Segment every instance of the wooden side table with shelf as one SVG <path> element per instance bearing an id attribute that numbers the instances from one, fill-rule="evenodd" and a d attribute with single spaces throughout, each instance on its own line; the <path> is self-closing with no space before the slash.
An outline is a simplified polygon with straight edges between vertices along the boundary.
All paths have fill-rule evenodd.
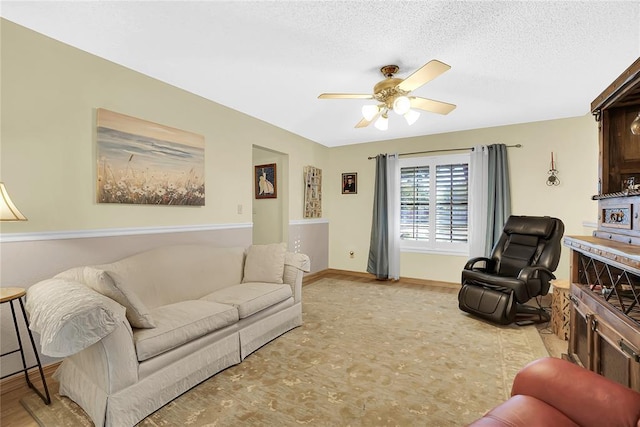
<path id="1" fill-rule="evenodd" d="M 47 406 L 51 401 L 43 370 L 33 337 L 32 333 L 28 326 L 28 321 L 22 298 L 26 293 L 25 288 L 9 287 L 0 287 L 0 304 L 8 303 L 11 309 L 12 316 L 19 348 L 14 350 L 3 353 L 0 356 L 2 357 L 19 352 L 21 356 L 22 366 L 23 368 L 12 373 L 0 377 L 0 380 L 19 373 L 23 372 L 28 386 L 37 393 Z M 17 300 L 21 310 L 25 325 L 27 329 L 31 344 L 37 363 L 31 366 L 27 366 L 25 356 L 24 350 L 14 304 Z M 29 370 L 37 367 L 43 384 L 44 394 L 34 386 L 29 377 Z"/>

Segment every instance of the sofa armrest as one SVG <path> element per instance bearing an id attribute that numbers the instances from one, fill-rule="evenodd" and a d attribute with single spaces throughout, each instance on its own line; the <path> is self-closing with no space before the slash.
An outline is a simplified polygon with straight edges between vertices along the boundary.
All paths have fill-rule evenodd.
<path id="1" fill-rule="evenodd" d="M 29 314 L 30 322 L 29 328 L 40 334 L 41 350 L 43 354 L 54 357 L 65 357 L 76 353 L 92 345 L 112 333 L 120 322 L 125 320 L 125 308 L 109 298 L 98 293 L 78 282 L 55 278 L 42 281 L 32 286 L 27 289 L 26 309 Z"/>
<path id="2" fill-rule="evenodd" d="M 61 382 L 80 382 L 89 383 L 107 395 L 113 394 L 138 382 L 138 364 L 133 338 L 133 334 L 129 324 L 125 319 L 120 322 L 114 331 L 93 345 L 65 359 L 61 367 L 56 373 L 56 378 Z"/>
<path id="3" fill-rule="evenodd" d="M 302 284 L 303 272 L 310 272 L 310 260 L 308 256 L 304 254 L 287 252 L 285 256 L 285 262 L 283 278 L 283 282 L 291 286 L 295 302 L 301 302 L 302 294 Z"/>
<path id="4" fill-rule="evenodd" d="M 41 352 L 52 357 L 68 357 L 63 364 L 74 365 L 78 370 L 65 370 L 69 372 L 82 372 L 85 378 L 107 394 L 112 393 L 136 382 L 138 378 L 138 364 L 134 346 L 132 330 L 125 316 L 125 308 L 116 302 L 79 282 L 58 278 L 43 280 L 27 289 L 26 308 L 30 318 L 30 329 L 40 334 Z"/>
<path id="5" fill-rule="evenodd" d="M 515 376 L 511 396 L 520 395 L 532 396 L 556 408 L 580 426 L 586 427 L 627 426 L 640 427 L 640 393 L 623 386 L 596 373 L 564 360 L 555 358 L 547 357 L 532 362 L 526 366 Z"/>
<path id="6" fill-rule="evenodd" d="M 293 267 L 304 272 L 310 272 L 310 260 L 308 256 L 302 253 L 298 253 L 286 252 L 285 257 L 285 267 L 288 266 Z"/>

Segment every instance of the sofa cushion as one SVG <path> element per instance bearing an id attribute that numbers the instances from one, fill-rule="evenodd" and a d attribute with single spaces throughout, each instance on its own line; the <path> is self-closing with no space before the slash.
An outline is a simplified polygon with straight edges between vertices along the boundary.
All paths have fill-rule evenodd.
<path id="1" fill-rule="evenodd" d="M 210 294 L 202 298 L 202 300 L 213 301 L 224 304 L 228 304 L 237 308 L 240 318 L 246 318 L 259 311 L 292 297 L 291 287 L 285 284 L 263 283 L 245 283 L 228 287 Z"/>
<path id="2" fill-rule="evenodd" d="M 163 246 L 133 255 L 110 264 L 94 266 L 107 272 L 115 283 L 134 291 L 139 298 L 149 310 L 186 300 L 196 300 L 212 292 L 227 286 L 239 284 L 242 280 L 245 248 L 239 247 L 235 248 L 218 247 L 202 244 Z"/>
<path id="3" fill-rule="evenodd" d="M 114 301 L 90 289 L 83 284 L 63 279 L 48 279 L 27 288 L 26 309 L 30 315 L 30 329 L 40 334 L 41 350 L 43 354 L 54 357 L 66 357 L 76 353 L 90 346 L 109 334 L 117 327 L 120 322 L 125 322 L 125 308 Z"/>
<path id="4" fill-rule="evenodd" d="M 286 248 L 286 243 L 275 243 L 264 245 L 253 245 L 248 248 L 245 261 L 243 283 L 254 282 L 261 282 L 283 284 L 283 277 Z"/>
<path id="5" fill-rule="evenodd" d="M 133 291 L 126 284 L 114 281 L 108 273 L 101 269 L 87 266 L 75 268 L 65 271 L 55 276 L 55 278 L 61 278 L 80 282 L 85 284 L 92 289 L 101 294 L 114 300 L 126 308 L 126 317 L 132 327 L 139 328 L 151 328 L 155 327 L 154 321 L 147 308 Z"/>
<path id="6" fill-rule="evenodd" d="M 151 311 L 156 323 L 156 327 L 152 329 L 134 329 L 134 341 L 138 360 L 142 361 L 182 345 L 209 333 L 235 323 L 239 320 L 237 309 L 230 305 L 225 305 L 210 301 L 198 300 L 188 300 L 159 307 Z"/>

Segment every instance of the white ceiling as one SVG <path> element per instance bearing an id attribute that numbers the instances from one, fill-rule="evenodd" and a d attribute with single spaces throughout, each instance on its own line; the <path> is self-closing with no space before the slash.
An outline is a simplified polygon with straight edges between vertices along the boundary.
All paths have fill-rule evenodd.
<path id="1" fill-rule="evenodd" d="M 66 43 L 257 118 L 324 145 L 334 146 L 584 115 L 588 113 L 591 101 L 640 55 L 640 0 L 632 1 L 310 1 L 115 1 L 111 2 L 1 1 L 0 16 Z M 414 95 L 457 104 L 457 109 L 445 116 L 425 112 L 411 128 L 400 116 L 390 115 L 389 130 L 383 133 L 373 127 L 354 129 L 366 100 L 317 100 L 322 92 L 372 93 L 373 85 L 383 78 L 378 68 L 391 63 L 401 66 L 397 77 L 404 78 L 431 59 L 439 59 L 453 68 L 415 91 Z"/>

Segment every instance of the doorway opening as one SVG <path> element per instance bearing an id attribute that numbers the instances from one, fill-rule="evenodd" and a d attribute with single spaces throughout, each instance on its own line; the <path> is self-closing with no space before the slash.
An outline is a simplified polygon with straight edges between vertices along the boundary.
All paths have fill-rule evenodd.
<path id="1" fill-rule="evenodd" d="M 254 167 L 253 174 L 255 174 L 255 165 L 275 164 L 275 190 L 276 197 L 270 198 L 256 198 L 256 187 L 260 185 L 255 176 L 253 176 L 252 216 L 253 226 L 253 244 L 262 244 L 288 242 L 288 202 L 289 196 L 288 191 L 289 187 L 288 155 L 262 147 L 254 145 L 252 151 L 252 163 Z"/>

